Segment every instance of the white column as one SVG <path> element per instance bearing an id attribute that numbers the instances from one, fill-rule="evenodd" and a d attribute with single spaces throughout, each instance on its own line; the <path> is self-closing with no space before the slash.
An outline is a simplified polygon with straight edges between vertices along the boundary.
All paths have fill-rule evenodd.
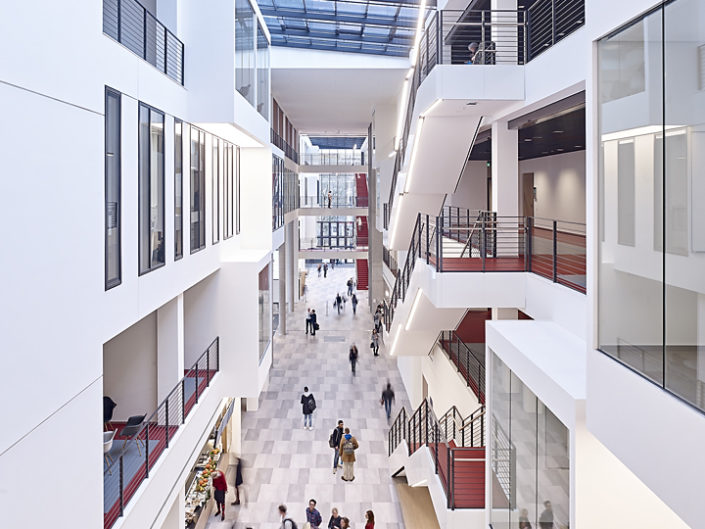
<path id="1" fill-rule="evenodd" d="M 492 158 L 491 162 L 492 176 L 492 209 L 500 216 L 517 216 L 519 211 L 519 179 L 518 148 L 518 130 L 514 129 L 510 130 L 506 121 L 497 121 L 492 123 L 491 135 L 492 147 Z"/>
<path id="2" fill-rule="evenodd" d="M 162 401 L 184 376 L 184 305 L 183 294 L 179 294 L 177 297 L 168 302 L 157 310 L 157 392 L 158 402 Z"/>
<path id="3" fill-rule="evenodd" d="M 289 275 L 287 274 L 286 249 L 291 243 L 285 239 L 285 243 L 278 249 L 279 301 L 279 329 L 281 335 L 287 335 L 286 320 L 287 307 L 289 303 L 288 295 L 292 288 Z"/>
<path id="4" fill-rule="evenodd" d="M 295 300 L 298 299 L 297 274 L 298 252 L 298 218 L 286 225 L 285 235 L 286 245 L 286 266 L 285 271 L 287 287 L 286 298 L 289 312 L 293 312 L 295 308 Z"/>

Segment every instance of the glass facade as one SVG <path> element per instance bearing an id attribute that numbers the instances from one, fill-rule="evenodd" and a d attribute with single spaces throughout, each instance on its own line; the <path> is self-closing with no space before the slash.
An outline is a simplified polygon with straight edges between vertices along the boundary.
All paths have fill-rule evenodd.
<path id="1" fill-rule="evenodd" d="M 205 183 L 205 153 L 206 133 L 194 127 L 190 127 L 190 143 L 191 147 L 190 158 L 190 242 L 191 254 L 204 248 L 206 244 L 205 224 L 206 206 Z"/>
<path id="2" fill-rule="evenodd" d="M 212 200 L 212 244 L 220 242 L 220 165 L 221 167 L 219 138 L 212 137 L 212 142 L 211 180 Z"/>
<path id="3" fill-rule="evenodd" d="M 598 276 L 599 348 L 667 390 L 699 408 L 705 410 L 705 210 L 700 206 L 705 200 L 705 50 L 705 6 L 700 0 L 677 0 L 664 5 L 598 42 L 600 173 L 600 247 Z"/>
<path id="4" fill-rule="evenodd" d="M 317 221 L 317 247 L 324 248 L 344 248 L 351 249 L 356 247 L 356 220 L 350 220 L 350 217 L 325 217 Z"/>
<path id="5" fill-rule="evenodd" d="M 258 329 L 259 333 L 259 360 L 261 362 L 271 341 L 272 335 L 271 295 L 270 280 L 270 266 L 269 264 L 260 271 L 258 282 L 259 286 L 258 307 L 259 325 Z"/>
<path id="6" fill-rule="evenodd" d="M 174 125 L 174 240 L 174 249 L 175 261 L 183 257 L 183 123 L 179 120 L 175 118 Z"/>
<path id="7" fill-rule="evenodd" d="M 248 0 L 236 0 L 236 10 L 235 15 L 236 19 L 235 30 L 235 54 L 236 68 L 235 75 L 236 89 L 250 104 L 255 105 L 255 43 L 255 15 L 253 9 Z"/>
<path id="8" fill-rule="evenodd" d="M 269 120 L 270 90 L 270 67 L 269 44 L 267 37 L 262 27 L 258 23 L 257 32 L 257 103 L 256 109 L 265 119 Z"/>
<path id="9" fill-rule="evenodd" d="M 272 229 L 275 230 L 284 225 L 284 215 L 283 198 L 284 194 L 283 190 L 284 170 L 284 160 L 274 155 L 272 157 Z"/>
<path id="10" fill-rule="evenodd" d="M 491 472 L 490 501 L 490 518 L 493 529 L 513 529 L 519 527 L 543 527 L 568 528 L 570 520 L 569 430 L 496 355 L 491 353 L 491 415 L 489 429 L 491 441 L 490 458 Z"/>
<path id="11" fill-rule="evenodd" d="M 164 227 L 165 223 L 164 192 L 164 114 L 140 102 L 139 109 L 139 131 L 138 135 L 139 151 L 139 203 L 138 207 L 139 229 L 139 273 L 142 274 L 164 265 L 165 261 L 165 238 Z"/>
<path id="12" fill-rule="evenodd" d="M 106 87 L 105 98 L 105 290 L 113 288 L 121 283 L 121 214 L 120 210 L 121 196 L 121 94 Z"/>

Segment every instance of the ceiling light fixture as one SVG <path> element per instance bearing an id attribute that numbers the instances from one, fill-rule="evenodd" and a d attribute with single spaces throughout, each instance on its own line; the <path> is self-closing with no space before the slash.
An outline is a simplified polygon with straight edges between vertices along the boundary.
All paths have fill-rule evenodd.
<path id="1" fill-rule="evenodd" d="M 390 351 L 390 356 L 394 356 L 396 351 L 396 348 L 398 344 L 400 336 L 401 329 L 401 325 L 399 325 L 395 334 L 395 338 L 391 348 Z"/>
<path id="2" fill-rule="evenodd" d="M 412 50 L 411 58 L 412 66 L 415 66 L 418 55 L 418 51 L 424 27 L 426 6 L 427 6 L 427 0 L 422 0 L 419 9 L 417 22 L 416 29 L 416 35 L 413 49 Z"/>

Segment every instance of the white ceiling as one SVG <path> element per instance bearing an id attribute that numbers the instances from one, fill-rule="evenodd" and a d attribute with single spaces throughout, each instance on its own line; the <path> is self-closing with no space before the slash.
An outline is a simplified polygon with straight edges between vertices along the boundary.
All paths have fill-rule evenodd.
<path id="1" fill-rule="evenodd" d="M 271 66 L 272 94 L 297 129 L 302 132 L 317 134 L 365 134 L 372 119 L 373 108 L 383 105 L 397 104 L 409 65 L 408 59 L 348 53 L 273 47 L 271 51 Z"/>

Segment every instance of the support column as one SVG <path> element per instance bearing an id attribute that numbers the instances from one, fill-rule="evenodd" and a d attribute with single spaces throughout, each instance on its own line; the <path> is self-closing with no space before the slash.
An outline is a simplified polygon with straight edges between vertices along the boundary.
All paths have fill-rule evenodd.
<path id="1" fill-rule="evenodd" d="M 381 304 L 385 297 L 385 284 L 383 276 L 383 233 L 377 229 L 377 177 L 376 170 L 370 169 L 368 175 L 368 237 L 368 297 L 370 312 L 374 312 L 377 304 Z"/>
<path id="2" fill-rule="evenodd" d="M 299 297 L 298 279 L 297 275 L 298 269 L 298 237 L 299 233 L 298 222 L 298 218 L 286 225 L 285 237 L 286 243 L 286 271 L 285 269 L 287 288 L 287 294 L 286 296 L 288 308 L 288 312 L 293 312 L 295 309 L 295 302 Z"/>
<path id="3" fill-rule="evenodd" d="M 288 298 L 288 294 L 292 287 L 290 280 L 287 273 L 286 250 L 290 243 L 285 238 L 285 243 L 278 249 L 279 303 L 279 333 L 286 336 L 287 330 L 286 324 L 287 320 L 287 306 L 289 305 Z"/>
<path id="4" fill-rule="evenodd" d="M 519 211 L 519 174 L 518 151 L 518 129 L 508 129 L 508 121 L 497 121 L 492 124 L 491 134 L 492 146 L 492 159 L 491 163 L 492 175 L 492 211 L 496 212 L 498 216 L 517 216 Z"/>
<path id="5" fill-rule="evenodd" d="M 177 297 L 168 302 L 157 310 L 157 400 L 161 403 L 184 375 L 184 305 L 183 294 L 179 294 Z"/>

